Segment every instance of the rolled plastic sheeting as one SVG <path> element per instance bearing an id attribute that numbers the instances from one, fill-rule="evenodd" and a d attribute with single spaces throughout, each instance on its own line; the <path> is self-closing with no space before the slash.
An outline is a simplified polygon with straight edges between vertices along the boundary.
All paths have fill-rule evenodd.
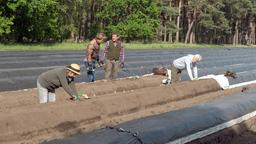
<path id="1" fill-rule="evenodd" d="M 46 144 L 56 144 L 60 143 L 65 144 L 74 144 L 72 143 L 80 144 L 84 143 L 93 144 L 134 144 L 163 144 L 171 142 L 176 140 L 196 133 L 213 127 L 217 125 L 222 124 L 233 119 L 235 119 L 252 112 L 256 111 L 256 89 L 251 91 L 245 91 L 247 92 L 229 96 L 227 96 L 209 103 L 199 105 L 189 108 L 166 113 L 137 120 L 135 120 L 118 125 L 113 128 L 108 128 L 100 129 L 90 133 L 82 134 L 62 140 L 54 140 Z"/>
<path id="2" fill-rule="evenodd" d="M 227 89 L 229 86 L 229 81 L 227 77 L 223 75 L 206 75 L 208 76 L 199 77 L 199 79 L 214 79 L 219 85 L 222 89 Z"/>

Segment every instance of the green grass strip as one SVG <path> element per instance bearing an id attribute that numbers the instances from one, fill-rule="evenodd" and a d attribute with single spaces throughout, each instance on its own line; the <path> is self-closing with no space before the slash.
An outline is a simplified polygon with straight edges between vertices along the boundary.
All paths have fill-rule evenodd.
<path id="1" fill-rule="evenodd" d="M 64 42 L 63 43 L 41 44 L 20 44 L 14 43 L 4 44 L 0 44 L 0 51 L 57 51 L 76 50 L 85 50 L 85 48 L 87 44 L 87 42 L 80 43 Z M 237 48 L 246 47 L 255 48 L 256 46 L 254 45 L 255 46 L 236 45 L 237 46 L 229 45 L 220 45 L 200 44 L 195 44 L 175 43 L 150 43 L 146 44 L 142 43 L 125 43 L 125 49 L 162 49 L 181 48 Z M 104 44 L 102 44 L 101 48 L 105 47 L 104 46 Z"/>

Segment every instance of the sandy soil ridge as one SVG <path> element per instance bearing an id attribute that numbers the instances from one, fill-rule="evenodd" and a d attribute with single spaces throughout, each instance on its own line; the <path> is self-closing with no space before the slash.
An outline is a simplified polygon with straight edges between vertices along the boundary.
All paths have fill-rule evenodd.
<path id="1" fill-rule="evenodd" d="M 186 81 L 174 85 L 166 86 L 160 84 L 162 77 L 160 76 L 149 76 L 151 77 L 133 78 L 107 82 L 101 81 L 90 84 L 79 84 L 77 89 L 88 93 L 87 94 L 92 98 L 88 100 L 84 100 L 79 102 L 69 101 L 68 97 L 62 89 L 57 90 L 57 102 L 49 104 L 43 105 L 37 103 L 36 93 L 36 89 L 30 89 L 26 91 L 20 91 L 4 92 L 0 93 L 0 143 L 38 143 L 47 140 L 69 136 L 78 133 L 88 131 L 108 125 L 114 125 L 121 122 L 169 111 L 190 106 L 197 103 L 208 101 L 217 97 L 231 93 L 240 92 L 239 88 L 225 91 L 221 91 L 216 81 L 212 80 Z"/>

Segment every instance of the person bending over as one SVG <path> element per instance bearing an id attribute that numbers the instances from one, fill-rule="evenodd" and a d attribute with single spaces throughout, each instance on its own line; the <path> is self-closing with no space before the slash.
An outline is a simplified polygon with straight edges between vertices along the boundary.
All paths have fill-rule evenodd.
<path id="1" fill-rule="evenodd" d="M 194 55 L 188 54 L 190 55 L 184 56 L 173 61 L 173 63 L 171 67 L 171 79 L 172 83 L 176 83 L 181 80 L 181 72 L 185 69 L 186 69 L 189 76 L 191 80 L 194 80 L 198 78 L 198 76 L 197 63 L 201 61 L 202 59 L 201 55 L 198 54 Z M 192 69 L 193 71 L 193 76 L 192 73 Z"/>
<path id="2" fill-rule="evenodd" d="M 58 87 L 63 87 L 64 90 L 70 95 L 72 100 L 76 100 L 78 96 L 77 89 L 76 91 L 75 85 L 74 78 L 79 75 L 80 75 L 80 66 L 77 64 L 72 64 L 66 67 L 65 67 L 53 69 L 45 72 L 40 75 L 39 76 L 37 80 L 37 86 L 39 101 L 41 103 L 55 102 L 56 100 L 55 89 L 60 88 Z"/>

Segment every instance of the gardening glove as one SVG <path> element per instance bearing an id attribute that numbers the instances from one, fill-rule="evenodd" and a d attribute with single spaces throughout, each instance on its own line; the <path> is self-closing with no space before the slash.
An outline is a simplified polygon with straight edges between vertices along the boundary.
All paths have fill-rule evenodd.
<path id="1" fill-rule="evenodd" d="M 199 78 L 194 78 L 191 80 L 199 80 Z"/>
<path id="2" fill-rule="evenodd" d="M 102 67 L 104 63 L 105 62 L 101 60 L 99 61 L 98 62 L 99 67 Z"/>
<path id="3" fill-rule="evenodd" d="M 98 62 L 102 65 L 105 63 L 103 62 L 105 61 L 101 60 Z"/>
<path id="4" fill-rule="evenodd" d="M 78 95 L 72 95 L 72 96 L 71 100 L 78 101 L 80 101 L 80 96 Z"/>
<path id="5" fill-rule="evenodd" d="M 120 68 L 124 68 L 124 62 L 121 62 L 120 64 Z"/>
<path id="6" fill-rule="evenodd" d="M 98 60 L 95 66 L 97 68 L 101 67 L 100 66 L 100 62 L 99 64 Z"/>
<path id="7" fill-rule="evenodd" d="M 100 63 L 99 67 L 103 67 L 104 63 Z"/>

